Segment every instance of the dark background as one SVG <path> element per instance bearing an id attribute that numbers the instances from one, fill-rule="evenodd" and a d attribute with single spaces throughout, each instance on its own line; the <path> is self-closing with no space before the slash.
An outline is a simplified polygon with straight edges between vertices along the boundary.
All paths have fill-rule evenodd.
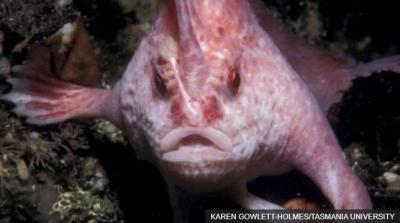
<path id="1" fill-rule="evenodd" d="M 365 153 L 374 164 L 372 177 L 377 178 L 383 171 L 384 161 L 399 162 L 400 109 L 398 105 L 400 96 L 400 75 L 388 72 L 383 72 L 367 78 L 360 78 L 354 81 L 353 86 L 344 96 L 341 102 L 333 107 L 329 118 L 333 125 L 341 144 L 344 149 L 356 141 L 363 146 Z M 317 5 L 325 33 L 316 42 L 323 47 L 329 47 L 332 42 L 345 47 L 340 50 L 341 53 L 359 61 L 367 61 L 381 57 L 400 53 L 400 31 L 398 33 L 400 17 L 396 1 L 332 0 L 308 1 Z M 172 210 L 169 203 L 167 186 L 155 167 L 146 162 L 137 160 L 134 151 L 130 146 L 101 140 L 90 140 L 90 150 L 75 152 L 80 157 L 96 157 L 104 167 L 110 182 L 110 189 L 117 194 L 124 221 L 129 222 L 172 222 Z M 84 16 L 85 25 L 94 39 L 108 47 L 109 53 L 119 50 L 115 45 L 119 32 L 126 26 L 140 22 L 140 18 L 135 12 L 123 13 L 116 1 L 102 0 L 74 0 L 73 7 Z M 280 203 L 300 195 L 308 199 L 319 202 L 327 208 L 326 202 L 313 184 L 301 174 L 293 172 L 281 177 L 260 178 L 250 184 L 250 190 L 263 197 L 272 197 Z M 204 209 L 239 208 L 235 204 L 212 196 L 199 196 L 200 199 L 191 205 L 190 210 L 192 222 L 203 222 Z M 305 1 L 281 0 L 264 0 L 265 4 L 277 8 L 286 22 L 297 20 L 307 9 Z M 374 179 L 367 184 L 376 209 L 400 209 L 400 193 L 389 193 L 382 196 L 376 196 L 376 192 L 384 193 L 381 184 Z M 5 54 L 10 53 L 13 45 L 24 39 L 22 31 L 3 22 L 0 27 L 8 33 L 6 41 Z M 55 30 L 52 29 L 41 31 L 40 26 L 35 34 L 34 40 L 39 40 Z M 369 44 L 361 49 L 357 45 L 367 37 L 371 38 Z M 63 22 L 74 19 L 76 14 L 72 13 L 63 17 Z M 22 61 L 23 55 L 13 56 L 13 61 Z M 129 59 L 130 55 L 123 55 L 124 60 Z M 95 4 L 96 8 L 91 7 Z"/>

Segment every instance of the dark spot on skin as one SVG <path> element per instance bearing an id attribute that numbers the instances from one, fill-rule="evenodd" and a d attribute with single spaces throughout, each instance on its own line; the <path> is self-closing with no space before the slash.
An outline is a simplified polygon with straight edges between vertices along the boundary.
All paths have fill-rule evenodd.
<path id="1" fill-rule="evenodd" d="M 235 88 L 239 88 L 241 81 L 240 76 L 237 72 L 233 81 L 233 84 Z"/>
<path id="2" fill-rule="evenodd" d="M 167 97 L 168 95 L 168 89 L 165 83 L 165 81 L 158 72 L 154 72 L 153 78 L 154 80 L 154 84 L 158 94 L 163 97 Z"/>
<path id="3" fill-rule="evenodd" d="M 134 92 L 132 88 L 131 87 L 127 89 L 129 90 L 127 91 L 129 95 L 133 96 L 134 94 Z"/>
<path id="4" fill-rule="evenodd" d="M 224 28 L 222 27 L 218 27 L 217 30 L 217 32 L 221 37 L 224 33 Z"/>
<path id="5" fill-rule="evenodd" d="M 168 61 L 167 61 L 161 57 L 160 56 L 157 60 L 157 64 L 160 66 L 164 65 L 168 63 Z"/>
<path id="6" fill-rule="evenodd" d="M 228 82 L 227 84 L 230 91 L 233 95 L 236 95 L 239 89 L 241 82 L 241 78 L 239 72 L 237 70 L 233 70 L 229 75 L 228 78 Z"/>

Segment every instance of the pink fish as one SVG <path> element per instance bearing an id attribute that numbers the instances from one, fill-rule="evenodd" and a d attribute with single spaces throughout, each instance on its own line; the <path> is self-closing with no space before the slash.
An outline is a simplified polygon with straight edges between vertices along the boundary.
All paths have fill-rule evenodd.
<path id="1" fill-rule="evenodd" d="M 40 125 L 56 123 L 75 118 L 105 118 L 124 130 L 140 156 L 156 165 L 168 183 L 191 192 L 205 192 L 218 191 L 227 192 L 235 202 L 248 209 L 271 209 L 280 208 L 279 204 L 259 198 L 246 190 L 246 183 L 257 177 L 279 175 L 296 168 L 314 181 L 335 209 L 371 209 L 372 205 L 366 189 L 349 165 L 325 116 L 330 105 L 340 100 L 343 91 L 349 88 L 354 77 L 369 75 L 373 72 L 384 70 L 400 71 L 400 56 L 395 56 L 356 66 L 352 66 L 308 44 L 285 29 L 259 1 L 229 0 L 212 1 L 208 0 L 170 0 L 161 2 L 156 21 L 140 45 L 119 82 L 110 90 L 83 87 L 55 79 L 47 68 L 48 64 L 30 61 L 16 69 L 17 76 L 8 80 L 13 86 L 12 91 L 0 98 L 16 103 L 14 112 L 27 118 L 26 122 Z"/>

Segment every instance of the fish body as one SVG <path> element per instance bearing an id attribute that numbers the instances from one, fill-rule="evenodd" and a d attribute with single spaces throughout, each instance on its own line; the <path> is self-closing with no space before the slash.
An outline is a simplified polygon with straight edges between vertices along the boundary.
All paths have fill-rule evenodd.
<path id="1" fill-rule="evenodd" d="M 133 60 L 121 82 L 121 95 L 130 95 L 121 99 L 121 107 L 126 126 L 136 126 L 146 135 L 152 149 L 151 156 L 155 155 L 154 163 L 160 166 L 160 170 L 173 182 L 186 189 L 201 191 L 215 190 L 229 186 L 236 181 L 248 181 L 249 173 L 254 173 L 254 178 L 259 174 L 257 170 L 266 165 L 263 171 L 280 172 L 281 166 L 267 165 L 263 157 L 277 157 L 267 153 L 274 153 L 281 136 L 290 131 L 289 114 L 286 121 L 275 122 L 276 116 L 283 118 L 287 115 L 279 111 L 287 101 L 279 95 L 300 91 L 304 86 L 297 84 L 298 80 L 270 39 L 264 38 L 262 28 L 252 25 L 253 17 L 245 11 L 237 13 L 237 19 L 222 22 L 218 14 L 228 13 L 230 9 L 222 6 L 230 5 L 233 11 L 240 6 L 227 4 L 221 1 L 220 6 L 213 4 L 213 12 L 207 7 L 207 3 L 193 2 L 180 2 L 174 6 L 184 14 L 196 11 L 208 13 L 204 15 L 197 14 L 197 18 L 189 23 L 179 16 L 173 22 L 167 12 L 161 12 L 154 27 L 143 41 L 136 54 L 138 61 Z M 249 169 L 248 164 L 253 162 L 259 158 L 263 163 L 253 170 Z M 202 24 L 206 21 L 220 21 L 220 24 Z M 262 75 L 266 66 L 270 75 Z M 142 137 L 140 133 L 138 138 L 131 140 L 136 142 Z M 203 19 L 211 16 L 218 17 L 208 20 Z M 239 78 L 238 83 L 233 83 L 235 78 Z M 265 144 L 265 148 L 260 148 L 259 144 Z M 150 152 L 146 147 L 142 153 Z M 281 71 L 289 75 L 280 75 Z M 172 6 L 166 5 L 164 10 Z M 239 7 L 249 7 L 245 4 Z M 157 83 L 159 78 L 163 83 Z M 266 96 L 271 100 L 264 100 Z M 194 16 L 184 15 L 190 18 Z"/>
<path id="2" fill-rule="evenodd" d="M 370 208 L 371 204 L 364 187 L 349 167 L 320 106 L 302 79 L 269 35 L 258 23 L 249 4 L 245 1 L 220 1 L 211 3 L 210 1 L 174 1 L 161 6 L 159 15 L 153 27 L 138 49 L 121 82 L 120 92 L 122 116 L 132 142 L 138 142 L 144 135 L 152 150 L 144 147 L 141 153 L 158 166 L 160 171 L 170 183 L 189 191 L 204 192 L 223 190 L 235 191 L 236 201 L 244 206 L 252 208 L 276 208 L 276 205 L 268 202 L 248 201 L 248 194 L 245 188 L 247 182 L 259 176 L 268 175 L 279 175 L 293 168 L 298 169 L 315 180 L 336 208 Z M 340 180 L 346 187 L 338 186 Z M 177 13 L 176 18 L 170 13 Z"/>
<path id="3" fill-rule="evenodd" d="M 246 183 L 257 177 L 279 175 L 295 168 L 312 179 L 336 209 L 370 209 L 372 205 L 365 187 L 349 166 L 325 116 L 328 107 L 340 99 L 342 91 L 351 85 L 351 80 L 358 76 L 366 76 L 377 70 L 398 70 L 400 58 L 396 56 L 354 67 L 332 57 L 298 39 L 292 37 L 267 10 L 263 12 L 265 21 L 263 26 L 262 16 L 256 16 L 259 2 L 239 0 L 199 1 L 169 0 L 161 3 L 155 23 L 138 48 L 121 79 L 112 90 L 87 88 L 53 79 L 49 71 L 31 62 L 17 69 L 17 77 L 9 80 L 13 85 L 12 91 L 1 98 L 16 103 L 16 113 L 27 117 L 27 121 L 34 124 L 46 124 L 59 122 L 72 118 L 103 118 L 108 119 L 125 131 L 130 141 L 140 156 L 156 165 L 168 183 L 192 192 L 225 191 L 235 201 L 244 207 L 252 209 L 281 208 L 273 202 L 261 199 L 249 193 L 246 188 Z M 300 58 L 303 52 L 306 60 Z"/>

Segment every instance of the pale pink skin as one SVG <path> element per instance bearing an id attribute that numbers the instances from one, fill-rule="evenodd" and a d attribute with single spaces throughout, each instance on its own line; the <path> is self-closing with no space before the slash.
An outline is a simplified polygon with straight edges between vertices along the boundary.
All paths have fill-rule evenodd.
<path id="1" fill-rule="evenodd" d="M 177 21 L 173 19 L 174 7 L 172 2 L 162 7 L 154 27 L 142 42 L 120 83 L 121 107 L 125 128 L 131 137 L 131 141 L 136 142 L 145 135 L 152 149 L 144 148 L 141 152 L 157 165 L 168 181 L 190 191 L 204 192 L 224 189 L 234 191 L 234 199 L 245 207 L 252 208 L 278 208 L 275 204 L 252 197 L 246 191 L 246 183 L 258 176 L 282 174 L 293 168 L 300 170 L 316 182 L 335 208 L 371 208 L 369 197 L 363 185 L 348 165 L 332 131 L 316 101 L 306 86 L 284 57 L 266 32 L 259 26 L 246 1 L 215 1 L 177 1 Z M 162 141 L 177 129 L 183 129 L 179 140 L 187 136 L 186 132 L 207 138 L 214 143 L 205 143 L 200 140 L 194 140 L 185 146 L 174 143 L 176 145 L 171 152 L 164 152 Z M 167 61 L 160 59 L 159 45 L 166 39 L 171 37 L 176 41 L 179 47 L 177 57 Z M 205 128 L 223 134 L 224 141 L 229 140 L 232 147 L 222 149 L 217 140 L 213 140 L 200 131 Z M 166 98 L 158 95 L 154 82 L 155 69 L 162 76 L 170 94 Z M 233 69 L 240 74 L 241 84 L 236 95 L 231 95 L 227 79 Z M 208 118 L 210 112 L 218 114 Z M 175 60 L 178 68 L 174 68 Z"/>
<path id="2" fill-rule="evenodd" d="M 40 70 L 38 63 L 30 62 L 15 72 L 25 74 L 9 81 L 14 85 L 13 90 L 1 98 L 16 103 L 15 113 L 28 117 L 27 121 L 36 124 L 56 123 L 71 118 L 87 117 L 92 118 L 100 117 L 108 119 L 124 130 L 141 157 L 155 164 L 168 182 L 190 192 L 203 192 L 220 191 L 230 195 L 233 200 L 250 209 L 281 208 L 272 201 L 266 201 L 248 193 L 246 183 L 259 176 L 279 175 L 296 168 L 312 179 L 336 209 L 368 209 L 372 207 L 367 191 L 348 163 L 325 117 L 325 113 L 331 104 L 340 99 L 341 91 L 351 85 L 350 81 L 358 75 L 366 76 L 376 70 L 399 70 L 399 57 L 392 57 L 352 68 L 346 68 L 347 64 L 328 55 L 297 38 L 291 36 L 267 10 L 263 13 L 266 19 L 262 28 L 258 23 L 249 3 L 242 0 L 223 0 L 185 1 L 163 1 L 154 26 L 143 40 L 121 79 L 111 91 L 77 86 L 51 78 L 48 70 L 42 69 L 42 76 L 36 77 L 33 71 Z M 240 86 L 236 88 L 233 80 L 236 74 L 240 75 Z M 251 5 L 258 5 L 258 1 L 252 0 Z M 327 88 L 326 81 L 333 83 Z"/>

